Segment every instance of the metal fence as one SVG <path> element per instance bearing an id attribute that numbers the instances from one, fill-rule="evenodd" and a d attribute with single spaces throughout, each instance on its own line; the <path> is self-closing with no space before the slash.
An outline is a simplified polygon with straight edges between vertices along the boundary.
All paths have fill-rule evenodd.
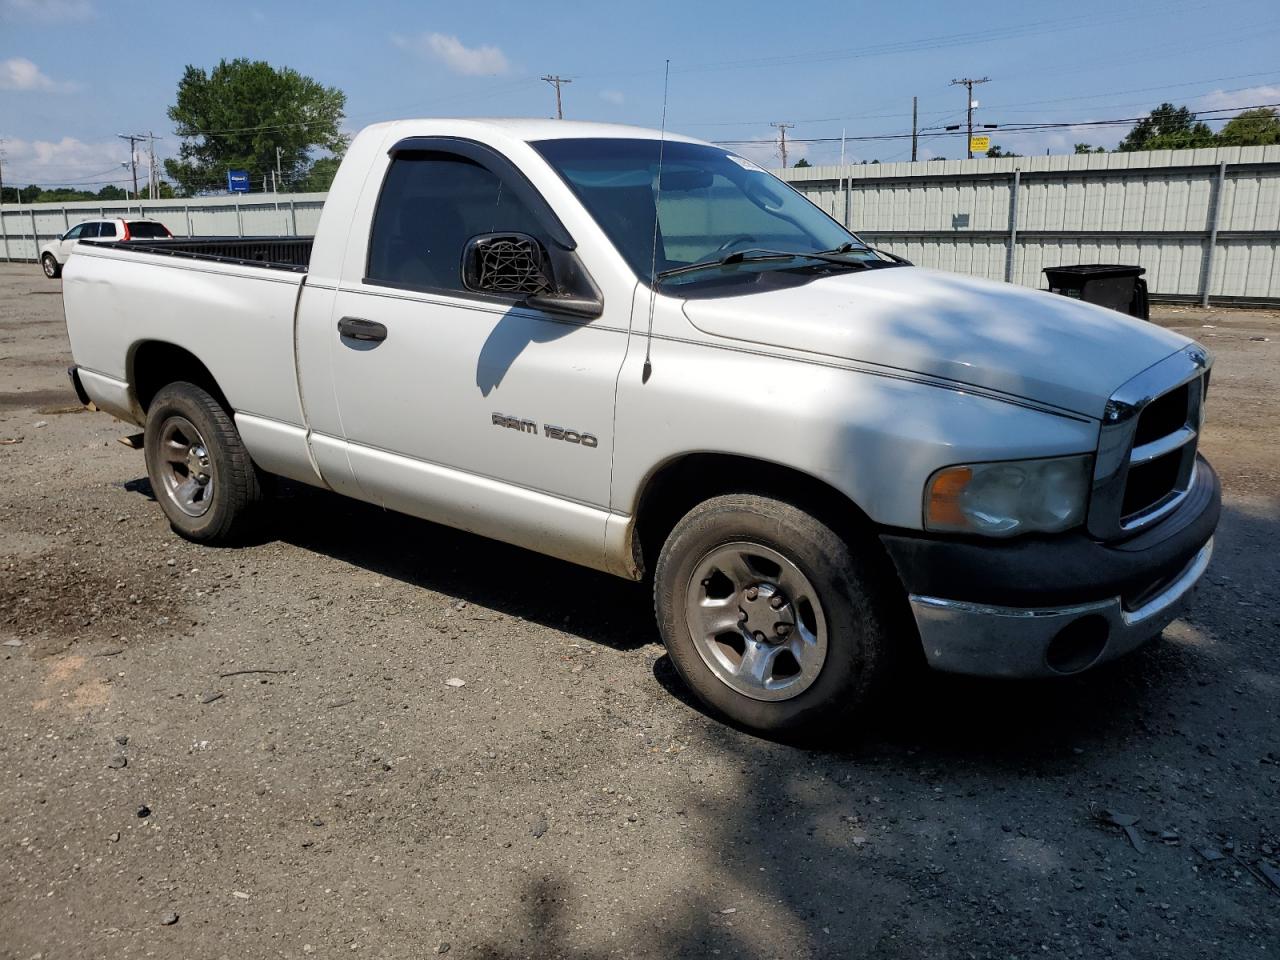
<path id="1" fill-rule="evenodd" d="M 91 219 L 120 217 L 153 219 L 163 222 L 175 236 L 308 236 L 314 234 L 326 193 L 301 194 L 256 194 L 171 200 L 101 202 L 91 201 L 58 204 L 0 205 L 0 259 L 8 261 L 35 261 L 40 245 L 61 235 L 77 223 Z"/>
<path id="2" fill-rule="evenodd" d="M 1188 150 L 815 167 L 785 170 L 778 174 L 837 219 L 848 224 L 867 241 L 922 265 L 1044 288 L 1042 268 L 1077 263 L 1141 264 L 1154 297 L 1207 303 L 1212 300 L 1280 303 L 1280 146 Z"/>
<path id="3" fill-rule="evenodd" d="M 779 171 L 781 177 L 870 242 L 922 265 L 1043 288 L 1043 267 L 1082 263 L 1124 263 L 1144 266 L 1153 297 L 1194 301 L 1280 302 L 1280 146 L 814 167 Z M 34 260 L 40 244 L 87 218 L 128 215 L 158 218 L 177 236 L 308 235 L 314 233 L 325 194 L 254 194 L 242 196 L 104 204 L 93 202 L 0 207 L 0 256 L 7 260 Z"/>

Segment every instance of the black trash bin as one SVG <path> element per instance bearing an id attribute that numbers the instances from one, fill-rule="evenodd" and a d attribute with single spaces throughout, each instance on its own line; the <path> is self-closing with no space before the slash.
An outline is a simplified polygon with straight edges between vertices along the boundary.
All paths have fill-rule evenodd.
<path id="1" fill-rule="evenodd" d="M 1089 264 L 1044 268 L 1050 291 L 1119 311 L 1144 320 L 1149 320 L 1149 306 L 1146 281 L 1142 279 L 1145 269 L 1139 266 Z"/>

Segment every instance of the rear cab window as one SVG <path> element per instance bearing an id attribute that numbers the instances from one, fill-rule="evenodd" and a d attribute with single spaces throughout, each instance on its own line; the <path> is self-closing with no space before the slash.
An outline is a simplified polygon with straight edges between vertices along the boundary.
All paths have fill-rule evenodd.
<path id="1" fill-rule="evenodd" d="M 130 239 L 165 239 L 173 237 L 170 231 L 162 224 L 150 221 L 130 221 L 127 225 Z"/>

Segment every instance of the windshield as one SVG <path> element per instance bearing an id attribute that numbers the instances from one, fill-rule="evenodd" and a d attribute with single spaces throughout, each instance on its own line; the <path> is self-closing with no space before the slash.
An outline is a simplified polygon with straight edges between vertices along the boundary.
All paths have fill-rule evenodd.
<path id="1" fill-rule="evenodd" d="M 647 281 L 684 266 L 716 261 L 737 251 L 747 258 L 737 270 L 789 270 L 806 261 L 782 258 L 751 262 L 753 249 L 801 253 L 839 250 L 850 243 L 849 258 L 878 258 L 856 237 L 790 187 L 747 160 L 713 146 L 670 141 L 590 138 L 541 141 L 532 144 L 565 180 L 638 276 Z M 657 204 L 656 268 L 654 262 L 655 198 L 660 145 L 663 151 L 661 192 Z M 672 283 L 698 283 L 707 275 L 696 271 L 670 277 Z"/>

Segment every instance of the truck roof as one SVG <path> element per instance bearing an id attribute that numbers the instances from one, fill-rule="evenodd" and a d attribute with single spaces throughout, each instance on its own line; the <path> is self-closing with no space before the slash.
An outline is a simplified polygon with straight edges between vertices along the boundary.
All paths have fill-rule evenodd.
<path id="1" fill-rule="evenodd" d="M 455 135 L 469 129 L 478 133 L 484 131 L 530 142 L 545 140 L 596 138 L 658 139 L 664 135 L 659 130 L 620 124 L 535 118 L 419 118 L 390 121 L 372 126 L 377 127 L 402 127 L 405 136 L 436 133 L 431 128 L 439 125 L 441 135 Z M 670 141 L 697 143 L 705 142 L 667 131 L 664 137 Z"/>

